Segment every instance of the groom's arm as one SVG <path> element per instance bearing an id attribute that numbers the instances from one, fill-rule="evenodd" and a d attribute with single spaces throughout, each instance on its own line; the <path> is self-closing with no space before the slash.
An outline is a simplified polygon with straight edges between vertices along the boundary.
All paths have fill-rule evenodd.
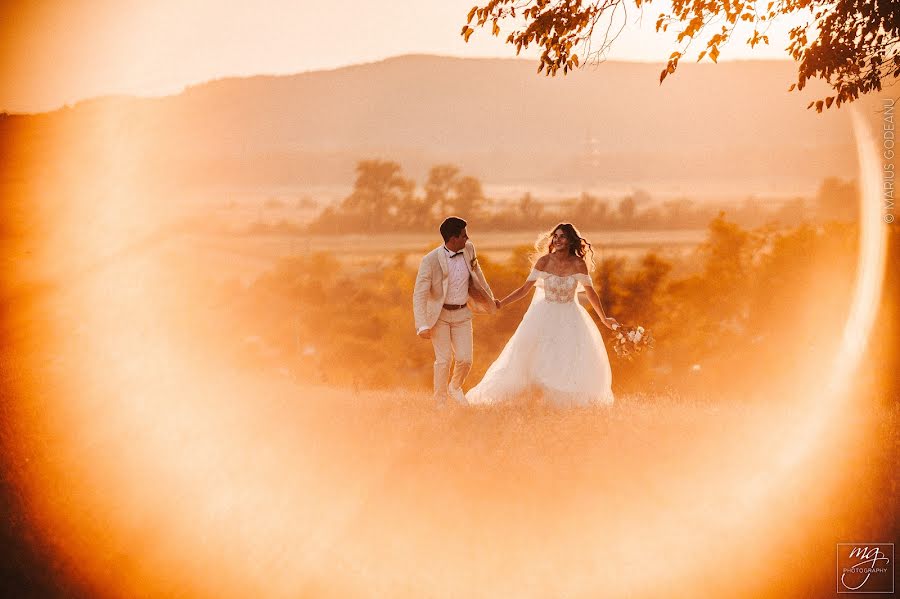
<path id="1" fill-rule="evenodd" d="M 428 295 L 431 287 L 431 274 L 432 270 L 427 261 L 427 257 L 422 259 L 417 274 L 413 294 L 413 311 L 417 334 L 421 335 L 423 331 L 427 331 L 429 327 L 426 322 L 426 307 Z"/>
<path id="2" fill-rule="evenodd" d="M 471 270 L 478 284 L 482 286 L 488 297 L 484 298 L 487 301 L 494 304 L 499 310 L 499 300 L 495 298 L 492 290 L 487 280 L 481 267 L 480 261 L 478 261 L 474 246 L 471 241 L 467 241 L 467 248 L 471 253 Z"/>

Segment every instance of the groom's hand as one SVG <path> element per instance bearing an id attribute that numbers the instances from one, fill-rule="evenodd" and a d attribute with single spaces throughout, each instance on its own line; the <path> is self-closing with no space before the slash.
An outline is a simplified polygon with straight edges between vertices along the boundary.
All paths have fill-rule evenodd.
<path id="1" fill-rule="evenodd" d="M 431 330 L 429 329 L 424 329 L 418 333 L 418 336 L 423 339 L 430 339 L 431 337 Z"/>

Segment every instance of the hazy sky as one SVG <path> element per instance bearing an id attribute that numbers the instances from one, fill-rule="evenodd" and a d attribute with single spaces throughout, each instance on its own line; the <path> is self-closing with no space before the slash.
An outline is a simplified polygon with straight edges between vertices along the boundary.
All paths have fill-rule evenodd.
<path id="1" fill-rule="evenodd" d="M 475 0 L 392 0 L 385 2 L 342 0 L 257 0 L 250 2 L 191 0 L 46 0 L 0 2 L 0 109 L 17 112 L 49 110 L 87 97 L 115 93 L 154 95 L 178 93 L 184 86 L 224 76 L 262 74 L 285 74 L 374 61 L 395 55 L 422 53 L 472 57 L 514 57 L 515 49 L 503 41 L 508 32 L 492 38 L 487 30 L 477 30 L 467 45 L 458 34 Z M 645 9 L 642 25 L 632 3 L 627 25 L 608 58 L 615 59 L 664 62 L 674 47 L 671 36 L 654 32 L 655 18 L 668 4 L 656 2 Z M 723 50 L 722 58 L 786 58 L 786 23 L 778 31 L 770 31 L 771 46 L 751 50 L 742 42 L 748 35 L 740 35 Z M 536 58 L 539 53 L 533 49 L 521 56 Z M 701 49 L 699 41 L 691 50 L 695 54 Z"/>

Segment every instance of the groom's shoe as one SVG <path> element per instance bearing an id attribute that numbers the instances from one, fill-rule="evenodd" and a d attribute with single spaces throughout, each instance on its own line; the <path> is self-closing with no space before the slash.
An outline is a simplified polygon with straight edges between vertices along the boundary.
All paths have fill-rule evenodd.
<path id="1" fill-rule="evenodd" d="M 455 388 L 450 387 L 448 391 L 450 396 L 458 405 L 463 406 L 467 406 L 468 402 L 466 398 L 464 393 L 461 388 Z"/>

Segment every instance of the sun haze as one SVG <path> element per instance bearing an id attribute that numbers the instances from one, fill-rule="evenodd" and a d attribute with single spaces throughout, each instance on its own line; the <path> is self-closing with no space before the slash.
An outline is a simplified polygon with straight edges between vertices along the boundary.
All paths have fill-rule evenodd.
<path id="1" fill-rule="evenodd" d="M 339 0 L 327 3 L 266 0 L 249 4 L 203 1 L 115 2 L 110 0 L 58 2 L 6 3 L 0 9 L 0 111 L 35 112 L 50 110 L 88 98 L 106 94 L 161 95 L 176 93 L 188 85 L 222 77 L 296 73 L 374 61 L 401 54 L 422 53 L 467 57 L 513 57 L 515 48 L 481 30 L 465 44 L 458 33 L 474 0 L 456 0 L 426 3 L 404 0 L 384 4 Z M 629 24 L 610 50 L 609 59 L 664 62 L 673 48 L 673 32 L 662 34 L 654 32 L 655 17 L 667 4 L 649 5 L 643 16 L 633 9 L 626 17 Z M 736 42 L 723 49 L 722 59 L 785 58 L 787 19 L 770 30 L 771 46 L 752 49 Z M 540 52 L 534 47 L 523 51 L 520 57 L 536 59 Z"/>

